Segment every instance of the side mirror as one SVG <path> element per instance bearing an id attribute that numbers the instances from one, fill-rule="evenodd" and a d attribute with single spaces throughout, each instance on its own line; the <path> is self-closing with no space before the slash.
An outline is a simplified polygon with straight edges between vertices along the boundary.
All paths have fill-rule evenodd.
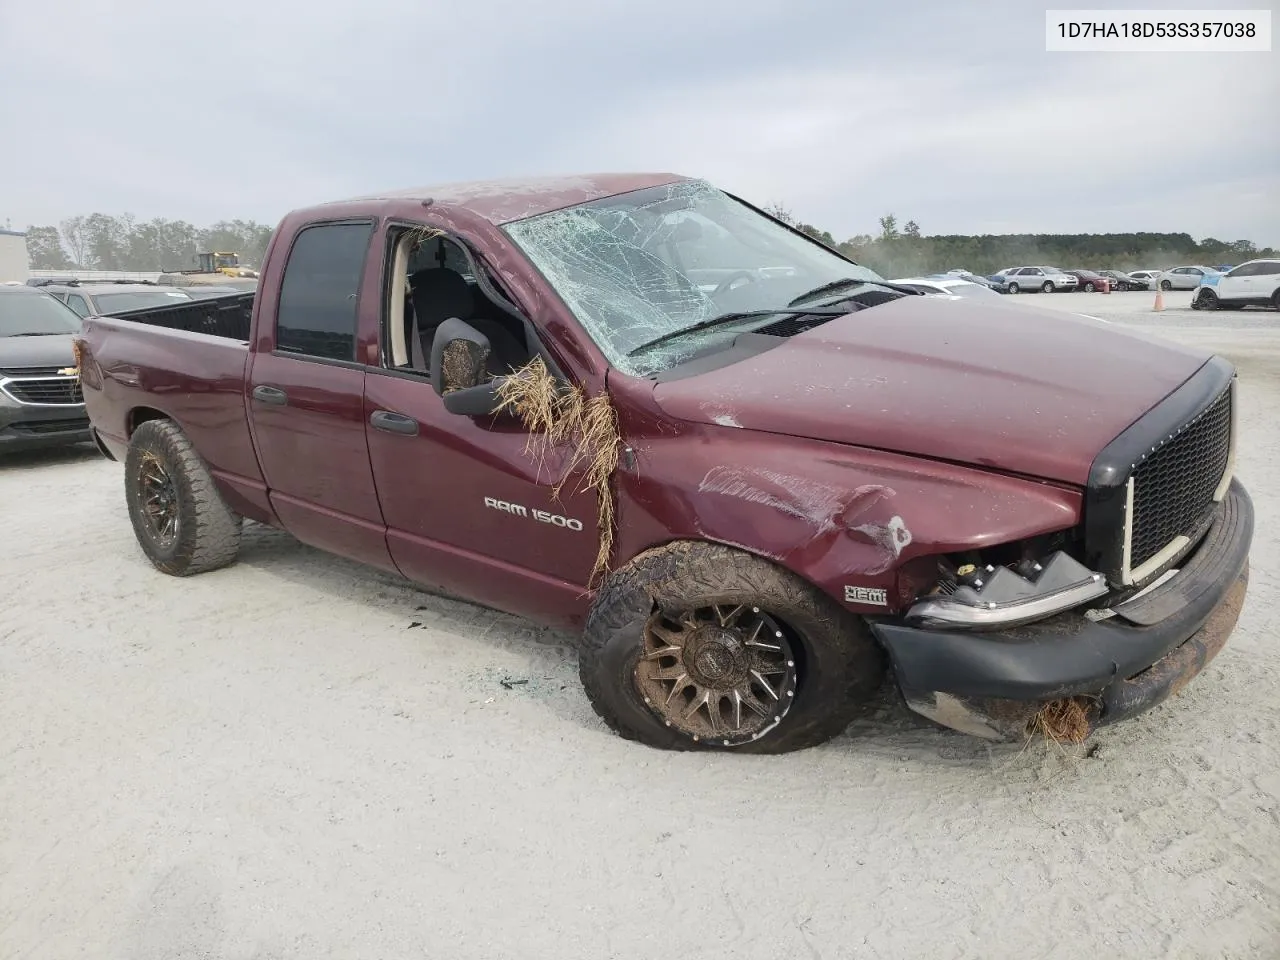
<path id="1" fill-rule="evenodd" d="M 473 388 L 487 380 L 487 363 L 491 348 L 488 338 L 471 326 L 458 318 L 450 318 L 440 325 L 433 336 L 430 363 L 432 385 L 438 395 L 444 396 L 455 391 Z"/>
<path id="2" fill-rule="evenodd" d="M 433 336 L 430 363 L 431 379 L 434 390 L 442 397 L 446 410 L 455 414 L 469 416 L 483 416 L 495 413 L 499 403 L 497 392 L 500 379 L 491 378 L 487 370 L 491 347 L 488 338 L 470 325 L 457 318 L 451 318 L 440 325 Z"/>

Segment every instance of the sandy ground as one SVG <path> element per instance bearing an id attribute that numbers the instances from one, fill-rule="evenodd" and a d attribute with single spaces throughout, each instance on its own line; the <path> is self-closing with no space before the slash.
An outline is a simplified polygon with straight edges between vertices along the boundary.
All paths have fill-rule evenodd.
<path id="1" fill-rule="evenodd" d="M 119 466 L 82 453 L 27 456 L 0 463 L 5 608 L 0 633 L 0 957 L 146 960 L 320 958 L 851 958 L 1280 958 L 1280 652 L 1273 626 L 1278 590 L 1280 315 L 1151 314 L 1148 295 L 1047 296 L 1053 305 L 1222 349 L 1244 372 L 1240 475 L 1253 493 L 1259 515 L 1250 595 L 1236 634 L 1216 662 L 1177 700 L 1097 737 L 1089 754 L 1065 755 L 1048 747 L 998 748 L 930 726 L 890 704 L 825 747 L 781 758 L 664 754 L 613 738 L 593 716 L 579 688 L 570 640 L 515 619 L 421 593 L 387 576 L 311 551 L 272 531 L 253 530 L 238 566 L 183 582 L 156 574 L 137 549 L 126 517 Z"/>

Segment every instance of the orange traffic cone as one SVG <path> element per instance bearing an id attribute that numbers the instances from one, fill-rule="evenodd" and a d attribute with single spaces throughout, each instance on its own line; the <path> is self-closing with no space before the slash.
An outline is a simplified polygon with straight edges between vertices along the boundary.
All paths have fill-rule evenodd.
<path id="1" fill-rule="evenodd" d="M 1153 310 L 1158 312 L 1164 310 L 1163 290 L 1158 283 Z"/>

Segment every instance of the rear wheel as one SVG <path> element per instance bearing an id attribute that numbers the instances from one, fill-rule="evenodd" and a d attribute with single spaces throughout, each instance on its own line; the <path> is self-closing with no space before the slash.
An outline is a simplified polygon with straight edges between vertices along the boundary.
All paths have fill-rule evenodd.
<path id="1" fill-rule="evenodd" d="M 180 577 L 205 572 L 230 564 L 237 557 L 243 520 L 225 504 L 208 469 L 179 427 L 169 420 L 150 420 L 141 425 L 134 431 L 125 461 L 125 485 L 128 510 L 137 540 L 152 564 L 165 573 Z"/>
<path id="2" fill-rule="evenodd" d="M 732 749 L 760 753 L 781 753 L 814 746 L 840 733 L 868 703 L 884 677 L 884 662 L 866 624 L 797 576 L 755 555 L 713 544 L 679 543 L 646 552 L 612 575 L 599 591 L 585 628 L 580 661 L 580 679 L 596 713 L 620 736 L 663 749 Z"/>
<path id="3" fill-rule="evenodd" d="M 1086 282 L 1084 289 L 1087 292 L 1095 292 L 1095 286 L 1093 282 Z"/>

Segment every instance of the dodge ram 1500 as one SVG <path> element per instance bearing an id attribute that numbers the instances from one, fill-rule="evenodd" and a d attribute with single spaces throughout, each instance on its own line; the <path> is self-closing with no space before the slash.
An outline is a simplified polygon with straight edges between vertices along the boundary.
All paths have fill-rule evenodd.
<path id="1" fill-rule="evenodd" d="M 780 752 L 818 744 L 843 730 L 889 674 L 911 708 L 950 728 L 993 739 L 1025 738 L 1049 717 L 1073 716 L 1070 739 L 1158 704 L 1198 673 L 1231 633 L 1245 596 L 1254 512 L 1235 476 L 1236 370 L 1224 358 L 1006 300 L 944 300 L 901 288 L 707 181 L 668 174 L 610 174 L 446 185 L 329 203 L 288 213 L 272 236 L 256 293 L 85 321 L 77 359 L 96 442 L 123 465 L 129 513 L 141 548 L 159 570 L 182 577 L 232 563 L 245 519 L 278 527 L 314 546 L 543 623 L 581 630 L 580 674 L 589 700 L 614 732 L 654 746 Z"/>

